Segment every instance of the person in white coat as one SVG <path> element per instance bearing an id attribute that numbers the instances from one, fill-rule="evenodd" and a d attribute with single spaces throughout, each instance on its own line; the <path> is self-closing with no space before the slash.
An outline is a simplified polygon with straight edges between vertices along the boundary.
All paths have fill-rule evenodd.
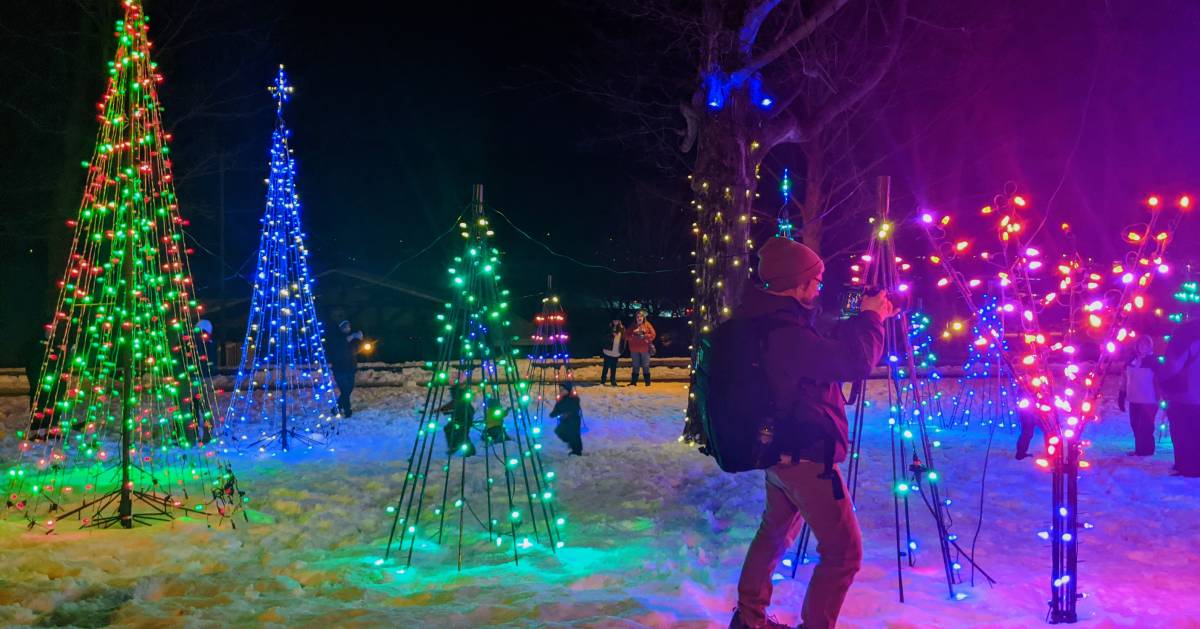
<path id="1" fill-rule="evenodd" d="M 1155 381 L 1155 360 L 1153 354 L 1153 340 L 1148 336 L 1141 336 L 1135 346 L 1135 355 L 1127 364 L 1118 397 L 1118 406 L 1123 411 L 1128 410 L 1136 448 L 1127 455 L 1134 456 L 1152 456 L 1155 452 L 1155 421 L 1159 406 L 1160 397 Z"/>
<path id="2" fill-rule="evenodd" d="M 600 382 L 603 386 L 608 379 L 613 387 L 618 386 L 616 380 L 616 372 L 624 334 L 624 327 L 621 321 L 613 319 L 606 337 L 606 346 L 602 349 L 603 363 Z"/>

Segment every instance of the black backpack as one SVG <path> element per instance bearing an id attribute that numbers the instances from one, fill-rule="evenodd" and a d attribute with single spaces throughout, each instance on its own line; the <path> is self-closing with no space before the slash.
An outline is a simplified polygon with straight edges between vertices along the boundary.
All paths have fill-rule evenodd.
<path id="1" fill-rule="evenodd" d="M 713 457 L 724 472 L 733 473 L 767 468 L 779 463 L 787 441 L 794 447 L 804 443 L 822 442 L 824 470 L 817 477 L 831 481 L 832 495 L 837 501 L 845 498 L 841 481 L 833 465 L 834 437 L 829 427 L 798 422 L 786 409 L 776 409 L 772 401 L 764 363 L 770 334 L 787 324 L 771 317 L 729 319 L 719 324 L 710 335 L 700 341 L 697 357 L 695 392 L 703 439 L 702 453 Z"/>
<path id="2" fill-rule="evenodd" d="M 711 334 L 701 340 L 698 349 L 695 394 L 703 437 L 703 452 L 713 457 L 724 472 L 732 473 L 766 468 L 778 462 L 780 453 L 774 437 L 778 415 L 772 403 L 766 376 L 764 362 L 769 334 L 781 324 L 766 317 L 728 320 L 717 325 Z"/>

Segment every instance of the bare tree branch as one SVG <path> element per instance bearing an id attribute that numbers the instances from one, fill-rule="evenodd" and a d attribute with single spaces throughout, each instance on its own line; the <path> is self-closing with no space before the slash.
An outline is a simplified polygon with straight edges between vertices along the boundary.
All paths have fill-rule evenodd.
<path id="1" fill-rule="evenodd" d="M 763 23 L 767 17 L 779 4 L 781 0 L 759 0 L 747 12 L 738 36 L 740 50 L 743 56 L 750 57 L 753 51 L 753 47 Z"/>
<path id="2" fill-rule="evenodd" d="M 889 22 L 889 37 L 883 53 L 875 63 L 866 77 L 855 86 L 836 92 L 810 116 L 805 121 L 802 126 L 795 127 L 777 139 L 775 144 L 790 143 L 803 143 L 822 131 L 835 118 L 854 106 L 870 93 L 880 82 L 890 69 L 899 52 L 907 10 L 908 0 L 896 0 L 893 16 Z"/>
<path id="3" fill-rule="evenodd" d="M 756 72 L 779 58 L 796 45 L 808 37 L 835 15 L 847 4 L 850 0 L 831 0 L 790 34 L 776 42 L 770 49 L 754 57 L 741 68 L 731 73 L 731 82 L 737 84 L 747 79 Z"/>

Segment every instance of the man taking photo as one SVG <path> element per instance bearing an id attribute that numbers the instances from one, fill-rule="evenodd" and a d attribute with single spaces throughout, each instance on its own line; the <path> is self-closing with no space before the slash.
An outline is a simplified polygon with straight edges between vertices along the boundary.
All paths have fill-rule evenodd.
<path id="1" fill-rule="evenodd" d="M 773 590 L 771 578 L 784 552 L 793 544 L 804 522 L 808 523 L 817 541 L 818 563 L 809 582 L 801 614 L 804 629 L 826 629 L 834 627 L 847 592 L 862 562 L 861 532 L 841 475 L 832 465 L 846 460 L 848 445 L 848 425 L 841 383 L 866 378 L 882 356 L 884 335 L 883 320 L 897 313 L 884 291 L 863 297 L 860 313 L 840 323 L 832 336 L 817 332 L 813 320 L 822 285 L 824 265 L 820 257 L 806 245 L 783 238 L 772 238 L 760 249 L 758 273 L 763 287 L 750 287 L 732 318 L 754 319 L 771 328 L 761 357 L 771 401 L 779 416 L 774 437 L 781 452 L 778 463 L 766 469 L 766 504 L 761 524 L 747 552 L 738 585 L 738 605 L 730 624 L 731 629 L 772 629 L 786 626 L 765 615 Z"/>

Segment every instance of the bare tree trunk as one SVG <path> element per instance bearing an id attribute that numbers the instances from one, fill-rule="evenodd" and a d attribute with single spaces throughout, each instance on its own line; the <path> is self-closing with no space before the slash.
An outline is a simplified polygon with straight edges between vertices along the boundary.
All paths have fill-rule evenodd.
<path id="1" fill-rule="evenodd" d="M 685 152 L 695 145 L 697 153 L 692 183 L 696 218 L 693 229 L 696 240 L 693 309 L 693 381 L 709 332 L 731 314 L 750 277 L 752 206 L 757 190 L 757 171 L 768 151 L 783 144 L 801 145 L 805 153 L 807 176 L 803 206 L 802 241 L 819 253 L 824 235 L 824 214 L 828 200 L 826 151 L 832 151 L 830 125 L 853 114 L 854 107 L 876 88 L 896 57 L 907 11 L 907 0 L 895 0 L 876 30 L 887 38 L 873 63 L 858 64 L 857 55 L 841 50 L 846 45 L 865 51 L 876 47 L 860 22 L 835 23 L 848 0 L 825 0 L 797 25 L 781 14 L 761 46 L 757 41 L 779 1 L 761 0 L 731 7 L 729 3 L 707 0 L 699 23 L 703 37 L 698 60 L 700 81 L 689 103 L 681 107 L 687 124 L 682 145 Z M 703 441 L 701 411 L 703 401 L 692 387 L 683 438 L 692 442 Z M 835 71 L 832 82 L 815 80 L 810 72 Z M 846 54 L 857 61 L 845 65 Z"/>
<path id="2" fill-rule="evenodd" d="M 824 183 L 826 174 L 825 163 L 825 147 L 817 138 L 803 146 L 806 160 L 805 198 L 802 211 L 803 220 L 802 235 L 802 242 L 820 254 L 822 245 L 824 214 L 827 202 Z"/>
<path id="3" fill-rule="evenodd" d="M 702 134 L 698 147 L 696 168 L 692 183 L 696 201 L 698 237 L 696 253 L 702 290 L 697 294 L 702 298 L 699 304 L 709 323 L 716 323 L 728 316 L 729 310 L 738 300 L 749 276 L 750 230 L 751 205 L 757 188 L 755 172 L 758 161 L 753 156 L 749 129 L 739 120 L 742 103 L 730 103 L 729 110 L 706 123 L 712 127 Z"/>

